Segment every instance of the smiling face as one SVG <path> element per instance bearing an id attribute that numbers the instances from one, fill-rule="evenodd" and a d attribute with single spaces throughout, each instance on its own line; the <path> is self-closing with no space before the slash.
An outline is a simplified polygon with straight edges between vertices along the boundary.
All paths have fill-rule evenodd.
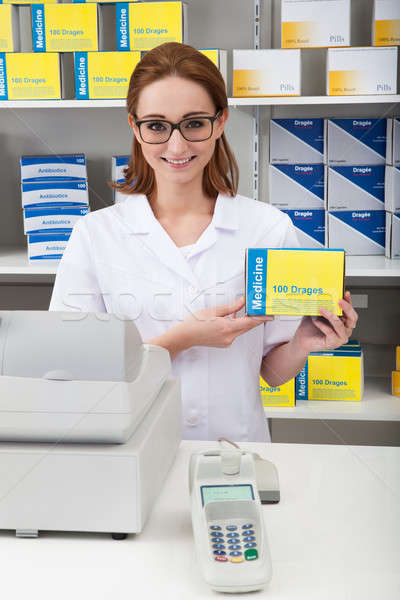
<path id="1" fill-rule="evenodd" d="M 146 136 L 163 130 L 165 125 L 157 122 L 163 119 L 175 123 L 185 119 L 190 118 L 182 128 L 190 138 L 194 130 L 198 132 L 203 128 L 201 121 L 196 121 L 195 117 L 215 116 L 217 109 L 207 91 L 200 85 L 190 80 L 175 76 L 169 76 L 145 87 L 140 94 L 136 114 L 137 121 L 151 120 L 151 123 L 142 124 L 142 135 L 146 131 Z M 204 169 L 213 155 L 216 141 L 222 134 L 227 116 L 227 111 L 223 111 L 213 124 L 213 133 L 209 139 L 202 141 L 187 141 L 177 129 L 173 130 L 171 137 L 168 141 L 160 144 L 151 144 L 143 141 L 131 115 L 128 116 L 129 122 L 140 145 L 145 159 L 154 170 L 158 186 L 164 182 L 179 184 L 201 183 Z"/>

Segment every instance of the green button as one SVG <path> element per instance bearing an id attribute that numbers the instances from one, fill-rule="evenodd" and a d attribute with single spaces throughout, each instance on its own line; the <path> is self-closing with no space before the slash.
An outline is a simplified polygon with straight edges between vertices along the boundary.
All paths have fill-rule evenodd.
<path id="1" fill-rule="evenodd" d="M 254 560 L 258 558 L 258 553 L 257 549 L 247 549 L 244 554 L 245 558 L 247 561 Z"/>

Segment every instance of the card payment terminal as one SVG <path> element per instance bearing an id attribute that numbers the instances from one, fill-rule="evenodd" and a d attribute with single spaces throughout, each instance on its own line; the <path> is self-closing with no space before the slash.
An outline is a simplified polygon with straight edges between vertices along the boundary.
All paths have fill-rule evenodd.
<path id="1" fill-rule="evenodd" d="M 221 449 L 192 455 L 190 464 L 189 483 L 191 497 L 192 523 L 198 558 L 206 581 L 216 591 L 236 593 L 258 590 L 264 587 L 272 577 L 271 561 L 256 480 L 256 473 L 253 454 L 239 449 L 225 450 Z"/>

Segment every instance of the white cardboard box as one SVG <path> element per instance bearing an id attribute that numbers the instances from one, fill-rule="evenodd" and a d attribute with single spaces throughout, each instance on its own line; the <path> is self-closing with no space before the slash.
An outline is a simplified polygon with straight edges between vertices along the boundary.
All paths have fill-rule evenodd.
<path id="1" fill-rule="evenodd" d="M 282 210 L 325 209 L 326 205 L 326 166 L 322 164 L 295 165 L 269 165 L 269 196 L 271 204 Z"/>
<path id="2" fill-rule="evenodd" d="M 328 213 L 328 239 L 330 248 L 342 248 L 350 255 L 383 255 L 385 252 L 385 224 L 386 214 L 384 210 L 366 211 L 337 211 Z"/>
<path id="3" fill-rule="evenodd" d="M 376 165 L 392 161 L 392 119 L 356 118 L 328 118 L 326 122 L 326 135 L 327 161 L 328 165 Z"/>
<path id="4" fill-rule="evenodd" d="M 24 216 L 24 233 L 28 234 L 37 233 L 35 234 L 50 233 L 71 233 L 76 221 L 89 212 L 89 207 L 78 207 L 56 206 L 54 207 L 46 207 L 26 208 L 23 210 Z"/>
<path id="5" fill-rule="evenodd" d="M 326 90 L 327 95 L 364 95 L 397 94 L 397 47 L 354 47 L 352 48 L 328 48 L 327 53 L 327 67 Z"/>
<path id="6" fill-rule="evenodd" d="M 32 182 L 24 182 L 21 184 L 22 192 L 22 204 L 23 208 L 46 207 L 61 205 L 73 207 L 83 207 L 88 206 L 88 188 L 87 181 L 81 180 L 76 181 Z"/>
<path id="7" fill-rule="evenodd" d="M 324 148 L 325 144 L 324 125 L 324 119 L 320 118 L 280 118 L 280 119 L 270 119 L 270 164 L 299 164 L 324 163 Z"/>
<path id="8" fill-rule="evenodd" d="M 75 181 L 80 179 L 87 180 L 86 159 L 84 154 L 63 154 L 57 155 L 29 155 L 20 157 L 21 182 L 48 181 Z"/>
<path id="9" fill-rule="evenodd" d="M 58 261 L 61 259 L 67 245 L 71 233 L 57 233 L 53 234 L 27 234 L 28 252 L 28 258 L 30 262 L 51 261 Z"/>
<path id="10" fill-rule="evenodd" d="M 281 48 L 296 48 L 350 46 L 350 0 L 281 0 Z"/>
<path id="11" fill-rule="evenodd" d="M 347 165 L 343 166 L 328 166 L 328 210 L 333 211 L 342 210 L 346 211 L 357 210 L 384 210 L 385 192 L 385 165 L 360 165 L 352 166 Z"/>
<path id="12" fill-rule="evenodd" d="M 396 259 L 400 259 L 400 214 L 393 214 L 386 211 L 386 234 L 385 255 L 387 258 Z"/>
<path id="13" fill-rule="evenodd" d="M 400 44 L 400 4 L 399 0 L 375 0 L 372 24 L 372 44 L 376 46 L 392 46 Z"/>
<path id="14" fill-rule="evenodd" d="M 385 176 L 385 209 L 390 212 L 395 213 L 400 213 L 400 165 L 398 166 L 387 166 Z"/>
<path id="15" fill-rule="evenodd" d="M 262 50 L 233 50 L 233 97 L 297 96 L 301 95 L 301 57 L 300 50 L 286 50 L 264 49 Z"/>

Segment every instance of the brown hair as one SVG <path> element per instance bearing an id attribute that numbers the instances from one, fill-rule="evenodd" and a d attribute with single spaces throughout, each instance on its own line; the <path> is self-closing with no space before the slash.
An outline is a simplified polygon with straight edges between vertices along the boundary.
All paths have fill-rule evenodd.
<path id="1" fill-rule="evenodd" d="M 139 96 L 144 87 L 163 78 L 170 76 L 178 76 L 198 83 L 208 92 L 214 103 L 217 110 L 225 109 L 228 105 L 225 84 L 219 69 L 208 58 L 193 47 L 178 43 L 173 42 L 162 44 L 145 54 L 134 70 L 131 76 L 127 98 L 127 107 L 129 114 L 135 117 Z M 223 133 L 221 137 L 216 140 L 215 148 L 212 158 L 206 166 L 203 173 L 203 192 L 210 197 L 216 197 L 218 193 L 234 196 L 237 192 L 239 171 L 235 158 Z M 125 182 L 119 183 L 111 183 L 112 187 L 124 194 L 140 193 L 149 196 L 154 192 L 156 182 L 153 168 L 145 160 L 140 145 L 134 136 L 130 161 L 124 172 Z"/>

